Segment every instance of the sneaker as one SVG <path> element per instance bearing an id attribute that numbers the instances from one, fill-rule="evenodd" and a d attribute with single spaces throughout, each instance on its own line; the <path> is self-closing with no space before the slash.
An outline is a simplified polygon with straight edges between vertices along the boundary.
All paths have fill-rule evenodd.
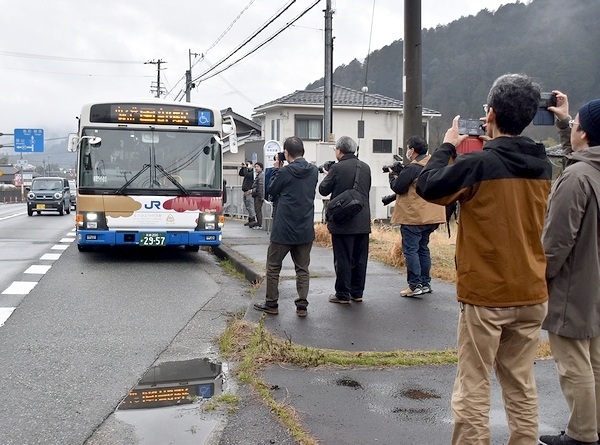
<path id="1" fill-rule="evenodd" d="M 338 298 L 334 295 L 330 295 L 328 301 L 332 303 L 345 304 L 350 304 L 350 300 L 340 299 Z"/>
<path id="2" fill-rule="evenodd" d="M 432 289 L 430 284 L 428 283 L 421 285 L 422 291 L 423 294 L 430 293 L 432 293 Z"/>
<path id="3" fill-rule="evenodd" d="M 351 301 L 358 302 L 362 302 L 363 300 L 362 296 L 352 296 L 350 297 Z"/>
<path id="4" fill-rule="evenodd" d="M 253 305 L 254 309 L 273 315 L 278 315 L 278 307 L 276 306 L 270 306 L 265 303 L 257 303 Z"/>
<path id="5" fill-rule="evenodd" d="M 406 289 L 400 292 L 400 296 L 403 297 L 411 297 L 423 294 L 423 289 L 421 285 L 416 285 L 414 288 L 410 286 Z"/>
<path id="6" fill-rule="evenodd" d="M 297 307 L 296 312 L 298 316 L 302 318 L 307 316 L 307 308 L 305 307 Z"/>
<path id="7" fill-rule="evenodd" d="M 262 230 L 262 226 L 258 225 L 255 225 L 251 227 L 253 228 L 251 229 L 256 230 Z"/>
<path id="8" fill-rule="evenodd" d="M 574 439 L 569 436 L 562 430 L 560 435 L 544 435 L 539 438 L 539 444 L 544 445 L 579 445 L 596 444 L 599 442 L 584 442 Z"/>

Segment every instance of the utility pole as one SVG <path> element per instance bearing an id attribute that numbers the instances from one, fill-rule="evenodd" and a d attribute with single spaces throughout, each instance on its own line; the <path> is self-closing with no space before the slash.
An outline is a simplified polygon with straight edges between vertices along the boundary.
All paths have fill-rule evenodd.
<path id="1" fill-rule="evenodd" d="M 161 64 L 166 63 L 166 62 L 161 59 L 155 60 L 153 58 L 153 60 L 145 62 L 145 64 L 153 64 L 157 65 L 157 73 L 156 90 L 152 89 L 155 86 L 151 86 L 151 90 L 152 93 L 156 93 L 156 98 L 160 98 L 161 94 L 163 91 L 163 89 L 161 85 L 160 76 L 161 68 Z"/>
<path id="2" fill-rule="evenodd" d="M 197 56 L 202 56 L 202 54 L 195 53 L 191 53 L 191 50 L 188 50 L 189 54 L 188 56 L 189 62 L 189 70 L 186 70 L 185 74 L 186 82 L 186 102 L 191 102 L 191 91 L 195 86 L 195 85 L 192 81 L 192 64 L 191 57 L 192 55 Z"/>
<path id="3" fill-rule="evenodd" d="M 406 140 L 413 135 L 425 136 L 423 131 L 422 118 L 422 64 L 421 17 L 421 0 L 404 0 L 404 60 L 403 67 L 404 71 L 403 112 L 403 144 L 406 145 Z M 404 156 L 406 152 L 406 147 L 404 147 Z"/>
<path id="4" fill-rule="evenodd" d="M 324 132 L 323 139 L 327 142 L 333 142 L 334 137 L 332 125 L 333 113 L 333 78 L 333 47 L 332 24 L 332 20 L 333 12 L 331 6 L 331 0 L 326 0 L 325 21 L 325 62 L 324 85 Z"/>

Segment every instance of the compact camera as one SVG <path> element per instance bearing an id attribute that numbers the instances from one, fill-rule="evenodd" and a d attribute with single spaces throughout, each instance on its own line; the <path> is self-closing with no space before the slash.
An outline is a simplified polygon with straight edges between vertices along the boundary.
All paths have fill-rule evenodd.
<path id="1" fill-rule="evenodd" d="M 533 125 L 545 125 L 549 126 L 554 124 L 555 117 L 553 112 L 547 110 L 548 107 L 557 105 L 557 99 L 555 94 L 550 92 L 541 92 L 539 104 L 537 112 L 533 120 Z"/>
<path id="2" fill-rule="evenodd" d="M 541 94 L 540 92 L 540 97 L 539 108 L 546 109 L 551 106 L 553 106 L 553 107 L 557 105 L 557 101 L 556 94 L 553 93 L 543 92 Z"/>
<path id="3" fill-rule="evenodd" d="M 335 161 L 326 161 L 325 163 L 317 167 L 320 173 L 325 173 L 325 172 L 330 170 L 330 168 L 337 162 Z"/>
<path id="4" fill-rule="evenodd" d="M 485 135 L 485 131 L 483 127 L 483 121 L 476 119 L 459 119 L 458 126 L 458 130 L 459 134 L 463 135 L 476 136 Z"/>

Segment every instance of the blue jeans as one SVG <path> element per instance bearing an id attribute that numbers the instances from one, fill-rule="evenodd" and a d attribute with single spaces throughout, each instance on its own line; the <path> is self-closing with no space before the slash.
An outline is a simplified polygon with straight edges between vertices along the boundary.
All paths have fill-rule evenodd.
<path id="1" fill-rule="evenodd" d="M 431 233 L 438 228 L 439 224 L 431 224 L 427 225 L 401 225 L 400 230 L 402 237 L 402 250 L 406 261 L 408 285 L 413 289 L 418 285 L 429 284 L 431 280 L 430 274 L 431 264 L 430 251 L 428 246 Z"/>

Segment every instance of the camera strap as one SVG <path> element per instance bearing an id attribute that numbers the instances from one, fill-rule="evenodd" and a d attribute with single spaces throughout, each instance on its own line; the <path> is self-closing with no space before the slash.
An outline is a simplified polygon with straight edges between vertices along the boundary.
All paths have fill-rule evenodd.
<path id="1" fill-rule="evenodd" d="M 358 161 L 354 180 L 353 189 L 357 190 L 358 184 L 359 175 L 361 166 L 360 163 L 360 161 Z"/>

